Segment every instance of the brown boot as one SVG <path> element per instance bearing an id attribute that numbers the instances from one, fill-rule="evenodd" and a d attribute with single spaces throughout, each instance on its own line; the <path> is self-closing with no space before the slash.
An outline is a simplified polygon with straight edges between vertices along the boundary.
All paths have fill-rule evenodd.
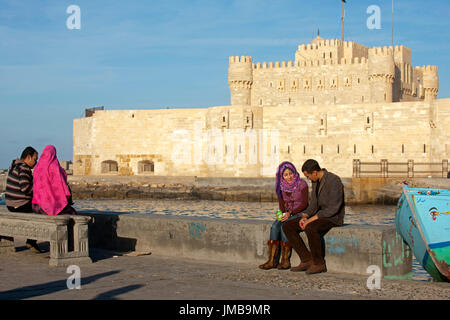
<path id="1" fill-rule="evenodd" d="M 308 270 L 312 265 L 312 260 L 308 260 L 310 261 L 302 262 L 296 267 L 293 267 L 289 270 L 295 272 L 300 272 Z"/>
<path id="2" fill-rule="evenodd" d="M 325 262 L 321 264 L 317 265 L 316 264 L 312 264 L 310 268 L 309 267 L 307 271 L 306 270 L 306 274 L 314 274 L 318 273 L 325 272 L 327 271 Z"/>
<path id="3" fill-rule="evenodd" d="M 291 266 L 290 261 L 291 254 L 292 250 L 292 248 L 289 242 L 280 242 L 281 246 L 281 253 L 282 257 L 281 258 L 281 262 L 277 267 L 278 269 L 283 270 L 290 269 Z"/>
<path id="4" fill-rule="evenodd" d="M 274 260 L 276 259 L 279 242 L 278 240 L 269 240 L 267 244 L 268 244 L 268 253 L 269 257 L 267 262 L 259 266 L 259 268 L 266 270 L 274 268 L 278 267 L 277 266 L 277 262 Z"/>

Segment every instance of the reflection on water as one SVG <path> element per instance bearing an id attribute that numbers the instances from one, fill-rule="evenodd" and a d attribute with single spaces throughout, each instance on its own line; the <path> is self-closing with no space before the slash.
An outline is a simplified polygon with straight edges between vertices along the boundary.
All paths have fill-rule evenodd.
<path id="1" fill-rule="evenodd" d="M 222 219 L 254 219 L 272 221 L 275 219 L 275 213 L 278 208 L 278 204 L 269 202 L 233 202 L 198 200 L 147 199 L 134 200 L 127 199 L 125 200 L 80 200 L 76 201 L 75 208 L 80 211 L 132 213 L 164 215 L 185 216 L 210 217 Z M 359 205 L 357 206 L 346 206 L 345 223 L 354 224 L 379 225 L 395 225 L 395 214 L 396 206 L 392 205 Z M 430 281 L 431 278 L 414 257 L 413 262 L 413 280 Z"/>

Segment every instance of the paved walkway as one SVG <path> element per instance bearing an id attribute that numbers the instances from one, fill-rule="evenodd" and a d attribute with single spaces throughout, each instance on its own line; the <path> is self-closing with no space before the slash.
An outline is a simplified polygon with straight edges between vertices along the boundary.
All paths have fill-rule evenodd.
<path id="1" fill-rule="evenodd" d="M 264 271 L 252 266 L 241 264 L 226 264 L 208 261 L 191 260 L 151 255 L 137 256 L 127 256 L 104 250 L 92 249 L 91 253 L 94 263 L 81 266 L 81 290 L 67 288 L 67 279 L 71 276 L 65 267 L 52 267 L 48 265 L 49 253 L 38 254 L 23 247 L 24 242 L 16 241 L 17 253 L 0 256 L 0 300 L 9 299 L 43 299 L 47 300 L 60 299 L 75 299 L 79 300 L 104 299 L 198 300 L 239 300 L 348 299 L 450 299 L 450 284 L 412 281 L 383 280 L 381 290 L 369 291 L 366 287 L 367 277 L 328 273 L 308 276 L 304 273 L 274 270 Z"/>

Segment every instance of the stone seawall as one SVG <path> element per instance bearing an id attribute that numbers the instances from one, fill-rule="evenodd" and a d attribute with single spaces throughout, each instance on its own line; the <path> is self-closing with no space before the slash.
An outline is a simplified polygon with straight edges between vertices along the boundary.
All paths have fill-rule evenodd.
<path id="1" fill-rule="evenodd" d="M 91 223 L 89 227 L 89 237 L 90 247 L 102 248 L 121 251 L 150 251 L 155 254 L 160 255 L 234 263 L 235 262 L 252 264 L 256 267 L 267 260 L 267 241 L 269 237 L 271 222 L 254 220 L 239 220 L 133 214 L 83 213 L 92 217 Z M 399 279 L 406 279 L 412 277 L 412 253 L 393 226 L 375 226 L 345 225 L 330 230 L 324 237 L 324 243 L 326 255 L 327 269 L 332 272 L 356 274 L 367 276 L 367 268 L 374 265 L 379 267 L 381 274 L 384 278 Z M 297 253 L 293 252 L 291 260 L 292 266 L 300 263 Z M 301 233 L 303 238 L 307 244 L 305 234 Z"/>
<path id="2" fill-rule="evenodd" d="M 275 178 L 216 178 L 182 177 L 136 176 L 132 177 L 112 176 L 69 176 L 69 183 L 75 199 L 158 199 L 167 198 L 172 199 L 195 200 L 239 201 L 258 202 L 276 202 L 277 198 L 274 190 Z M 401 193 L 403 180 L 414 186 L 444 188 L 450 189 L 450 179 L 442 179 L 436 178 L 432 179 L 372 178 L 342 178 L 344 186 L 346 204 L 383 204 L 387 205 L 396 204 Z M 311 191 L 311 182 L 307 181 L 309 186 Z"/>

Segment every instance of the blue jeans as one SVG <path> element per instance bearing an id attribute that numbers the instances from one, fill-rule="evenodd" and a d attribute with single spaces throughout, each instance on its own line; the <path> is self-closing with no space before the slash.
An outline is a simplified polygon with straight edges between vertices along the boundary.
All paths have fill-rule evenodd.
<path id="1" fill-rule="evenodd" d="M 276 219 L 273 223 L 270 230 L 270 240 L 280 240 L 283 242 L 288 242 L 288 240 L 284 233 L 282 229 L 282 225 L 286 222 L 298 217 L 297 213 L 296 215 L 292 215 L 289 219 L 284 222 L 279 221 Z"/>

